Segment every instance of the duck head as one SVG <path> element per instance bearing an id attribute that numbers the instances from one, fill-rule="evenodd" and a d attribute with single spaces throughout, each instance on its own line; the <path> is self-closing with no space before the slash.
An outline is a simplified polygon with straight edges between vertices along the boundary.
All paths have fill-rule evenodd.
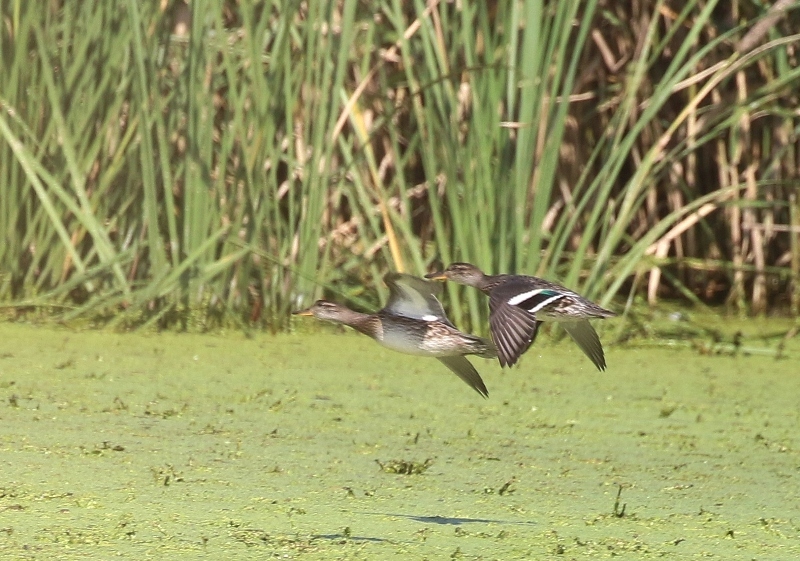
<path id="1" fill-rule="evenodd" d="M 475 287 L 481 287 L 485 280 L 485 276 L 482 271 L 472 264 L 460 262 L 456 262 L 451 264 L 442 271 L 428 274 L 426 278 L 432 280 L 449 280 L 457 283 Z"/>

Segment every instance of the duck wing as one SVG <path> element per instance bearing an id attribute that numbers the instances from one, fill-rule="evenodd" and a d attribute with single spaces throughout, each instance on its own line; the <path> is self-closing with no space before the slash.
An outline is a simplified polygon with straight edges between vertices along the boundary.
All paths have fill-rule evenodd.
<path id="1" fill-rule="evenodd" d="M 603 349 L 597 333 L 588 320 L 582 320 L 578 321 L 565 321 L 559 322 L 579 347 L 600 371 L 604 371 L 606 367 Z"/>
<path id="2" fill-rule="evenodd" d="M 427 281 L 421 278 L 401 273 L 389 273 L 384 276 L 384 281 L 390 291 L 390 296 L 382 312 L 392 315 L 398 315 L 410 318 L 431 321 L 437 320 L 452 325 L 447 318 L 441 303 L 438 298 L 442 291 L 443 283 Z"/>
<path id="3" fill-rule="evenodd" d="M 472 388 L 484 397 L 488 398 L 488 391 L 480 375 L 471 363 L 463 356 L 446 356 L 436 358 L 441 362 Z"/>
<path id="4" fill-rule="evenodd" d="M 492 338 L 497 348 L 499 362 L 502 367 L 514 365 L 522 354 L 528 350 L 535 340 L 539 324 L 534 315 L 517 306 L 509 304 L 504 295 L 492 293 L 489 300 L 490 316 L 489 321 Z"/>

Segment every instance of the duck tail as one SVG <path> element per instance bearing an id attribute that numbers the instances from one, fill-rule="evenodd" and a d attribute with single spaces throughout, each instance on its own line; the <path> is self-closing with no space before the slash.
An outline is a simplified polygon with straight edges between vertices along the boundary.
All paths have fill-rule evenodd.
<path id="1" fill-rule="evenodd" d="M 471 354 L 474 354 L 482 358 L 490 359 L 497 358 L 497 350 L 493 342 L 487 339 L 475 336 L 469 336 L 473 350 Z"/>

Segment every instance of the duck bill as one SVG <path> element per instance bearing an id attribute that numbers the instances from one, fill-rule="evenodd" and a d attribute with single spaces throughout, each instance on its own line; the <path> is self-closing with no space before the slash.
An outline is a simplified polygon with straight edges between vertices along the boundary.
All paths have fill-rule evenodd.
<path id="1" fill-rule="evenodd" d="M 442 281 L 446 281 L 447 277 L 445 273 L 443 272 L 435 272 L 433 273 L 427 274 L 426 273 L 425 278 L 429 280 Z"/>
<path id="2" fill-rule="evenodd" d="M 302 310 L 293 312 L 292 311 L 292 315 L 297 316 L 310 316 L 314 315 L 310 308 Z"/>

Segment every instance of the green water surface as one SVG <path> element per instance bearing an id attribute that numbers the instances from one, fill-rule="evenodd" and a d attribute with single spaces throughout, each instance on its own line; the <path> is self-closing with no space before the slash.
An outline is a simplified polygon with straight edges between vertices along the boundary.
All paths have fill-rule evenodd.
<path id="1" fill-rule="evenodd" d="M 119 334 L 0 324 L 0 558 L 5 559 L 581 559 L 641 559 L 800 560 L 800 344 L 790 339 L 783 360 L 766 355 L 713 356 L 692 350 L 636 345 L 607 347 L 608 370 L 600 374 L 573 344 L 541 338 L 516 369 L 502 371 L 496 362 L 472 359 L 488 385 L 491 397 L 485 401 L 435 360 L 396 354 L 357 334 L 243 335 Z M 747 342 L 776 325 L 752 322 L 744 329 Z"/>

